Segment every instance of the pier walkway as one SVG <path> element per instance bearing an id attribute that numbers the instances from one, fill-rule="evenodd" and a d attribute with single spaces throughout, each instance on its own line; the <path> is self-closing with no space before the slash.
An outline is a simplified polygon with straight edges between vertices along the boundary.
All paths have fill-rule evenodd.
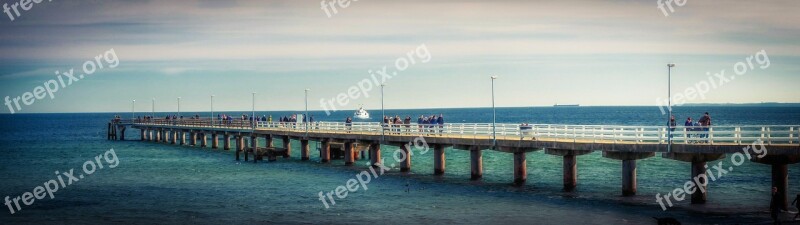
<path id="1" fill-rule="evenodd" d="M 109 124 L 109 139 L 124 139 L 126 128 L 139 129 L 141 140 L 174 144 L 207 147 L 210 136 L 212 148 L 218 148 L 220 136 L 223 141 L 223 149 L 230 150 L 232 137 L 236 148 L 236 160 L 242 152 L 247 162 L 249 154 L 253 154 L 253 161 L 257 162 L 265 156 L 271 161 L 277 160 L 278 155 L 287 158 L 291 155 L 291 140 L 298 140 L 301 145 L 301 160 L 308 160 L 310 152 L 309 141 L 320 142 L 320 162 L 327 163 L 337 156 L 343 156 L 345 165 L 351 165 L 368 151 L 372 163 L 379 163 L 381 145 L 399 146 L 406 156 L 400 164 L 401 172 L 411 171 L 411 156 L 409 143 L 413 143 L 417 137 L 423 137 L 425 144 L 433 149 L 434 175 L 445 174 L 445 147 L 470 151 L 471 179 L 481 179 L 483 174 L 482 151 L 491 150 L 511 153 L 514 163 L 514 184 L 524 184 L 527 177 L 526 152 L 543 150 L 548 154 L 563 157 L 564 191 L 573 191 L 577 185 L 577 156 L 588 154 L 595 151 L 602 151 L 603 157 L 622 161 L 622 195 L 627 196 L 635 195 L 637 189 L 636 174 L 636 160 L 653 157 L 659 154 L 664 158 L 688 162 L 692 165 L 690 180 L 707 172 L 707 162 L 724 158 L 728 155 L 743 156 L 752 161 L 772 166 L 772 186 L 777 187 L 784 197 L 784 206 L 788 208 L 788 165 L 800 162 L 800 125 L 675 127 L 670 142 L 667 127 L 659 126 L 572 125 L 536 124 L 525 126 L 515 124 L 468 123 L 434 124 L 406 124 L 384 125 L 380 123 L 356 122 L 347 124 L 339 122 L 289 123 L 252 122 L 245 120 L 222 121 L 203 118 L 175 120 L 157 119 L 144 121 L 140 120 L 112 120 Z M 691 198 L 692 204 L 706 203 L 706 192 L 696 191 Z M 282 139 L 283 146 L 273 147 L 273 139 Z M 265 147 L 259 147 L 258 140 L 266 140 Z M 185 142 L 189 134 L 189 143 Z M 771 188 L 765 185 L 764 190 Z"/>

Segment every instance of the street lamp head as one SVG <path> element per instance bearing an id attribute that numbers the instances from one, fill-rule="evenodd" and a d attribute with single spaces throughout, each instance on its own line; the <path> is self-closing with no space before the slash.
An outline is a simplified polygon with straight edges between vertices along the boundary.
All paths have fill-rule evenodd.
<path id="1" fill-rule="evenodd" d="M 666 65 L 669 67 L 673 67 L 677 66 L 673 63 L 671 63 Z"/>
<path id="2" fill-rule="evenodd" d="M 498 79 L 498 76 L 494 75 L 490 77 L 492 78 L 490 79 L 494 79 L 492 80 L 497 79 Z"/>

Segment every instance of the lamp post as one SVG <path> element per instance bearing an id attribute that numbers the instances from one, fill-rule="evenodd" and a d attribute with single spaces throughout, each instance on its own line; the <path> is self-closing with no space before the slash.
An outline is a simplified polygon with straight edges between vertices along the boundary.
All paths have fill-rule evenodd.
<path id="1" fill-rule="evenodd" d="M 305 125 L 306 133 L 306 137 L 308 137 L 309 127 L 310 120 L 310 116 L 308 112 L 308 91 L 309 93 L 310 89 L 305 89 L 305 114 L 306 112 L 304 119 L 306 121 Z"/>
<path id="2" fill-rule="evenodd" d="M 155 98 L 153 98 L 152 101 L 152 113 L 151 115 L 152 119 L 155 119 L 155 115 L 154 117 L 155 111 Z"/>
<path id="3" fill-rule="evenodd" d="M 252 107 L 251 122 L 255 122 L 255 98 L 256 92 L 252 92 Z M 255 129 L 256 125 L 256 123 L 253 123 L 252 125 L 252 129 Z"/>
<path id="4" fill-rule="evenodd" d="M 135 122 L 136 117 L 135 116 L 135 104 L 136 100 L 132 100 L 132 118 Z"/>
<path id="5" fill-rule="evenodd" d="M 384 125 L 385 127 L 384 120 L 385 116 L 384 99 L 384 88 L 386 85 L 387 84 L 383 83 L 379 86 L 381 86 L 381 109 L 382 115 L 380 119 L 382 139 L 382 141 L 385 141 L 385 132 Z"/>
<path id="6" fill-rule="evenodd" d="M 493 120 L 492 124 L 493 140 L 493 148 L 496 148 L 496 117 L 495 100 L 494 85 L 494 81 L 498 78 L 495 74 L 495 76 L 491 76 L 491 80 L 492 100 Z"/>
<path id="7" fill-rule="evenodd" d="M 181 97 L 179 97 L 177 98 L 178 114 L 178 118 L 182 117 L 181 116 L 181 112 L 180 107 Z"/>
<path id="8" fill-rule="evenodd" d="M 673 115 L 672 111 L 671 98 L 671 69 L 676 65 L 672 63 L 669 64 L 667 64 L 668 70 L 668 109 L 669 113 L 668 120 L 667 126 L 668 124 L 668 147 L 667 151 L 671 153 L 672 135 L 672 130 L 673 128 L 671 123 L 671 119 Z"/>
<path id="9" fill-rule="evenodd" d="M 211 100 L 211 117 L 210 122 L 211 120 L 211 125 L 213 128 L 214 124 L 214 117 L 213 102 L 214 102 L 213 100 L 215 96 L 216 95 L 212 95 L 210 96 Z"/>

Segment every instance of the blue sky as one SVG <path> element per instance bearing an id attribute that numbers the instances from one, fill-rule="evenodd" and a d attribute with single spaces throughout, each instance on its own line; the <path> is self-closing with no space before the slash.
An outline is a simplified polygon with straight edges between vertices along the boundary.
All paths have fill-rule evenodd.
<path id="1" fill-rule="evenodd" d="M 463 0 L 425 1 L 358 0 L 328 18 L 319 1 L 231 1 L 189 0 L 185 1 L 112 0 L 108 1 L 43 1 L 13 20 L 0 14 L 0 98 L 20 96 L 56 76 L 53 71 L 79 67 L 94 56 L 113 48 L 120 61 L 119 67 L 102 70 L 57 92 L 54 99 L 45 98 L 23 108 L 20 112 L 128 112 L 133 99 L 137 99 L 137 111 L 150 111 L 150 100 L 156 98 L 156 111 L 177 111 L 177 97 L 182 97 L 182 111 L 207 111 L 210 107 L 210 95 L 215 95 L 215 110 L 250 110 L 252 92 L 257 92 L 256 110 L 300 110 L 304 108 L 304 89 L 311 88 L 309 108 L 320 110 L 319 100 L 334 98 L 370 75 L 367 71 L 393 65 L 396 59 L 424 43 L 430 53 L 431 61 L 413 65 L 386 83 L 386 108 L 486 107 L 491 105 L 490 75 L 500 76 L 495 84 L 498 107 L 535 106 L 570 103 L 586 105 L 652 105 L 667 96 L 667 63 L 678 63 L 673 72 L 673 92 L 679 92 L 709 78 L 705 72 L 733 71 L 733 65 L 762 50 L 769 54 L 770 66 L 764 69 L 757 68 L 689 103 L 800 102 L 800 22 L 800 2 L 791 0 L 771 1 L 689 1 L 667 17 L 657 7 L 657 1 L 485 1 Z M 342 108 L 350 110 L 361 104 L 368 108 L 380 108 L 379 89 L 370 91 L 371 97 L 355 99 Z M 4 106 L 0 113 L 10 113 Z"/>

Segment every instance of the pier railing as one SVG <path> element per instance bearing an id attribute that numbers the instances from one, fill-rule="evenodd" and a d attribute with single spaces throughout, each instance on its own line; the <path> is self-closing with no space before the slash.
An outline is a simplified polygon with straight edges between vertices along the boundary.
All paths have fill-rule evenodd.
<path id="1" fill-rule="evenodd" d="M 493 128 L 492 123 L 450 123 L 441 125 L 437 124 L 383 124 L 376 122 L 355 122 L 351 123 L 337 122 L 290 123 L 242 120 L 222 120 L 202 118 L 198 119 L 185 119 L 115 120 L 116 123 L 141 125 L 161 125 L 204 128 L 202 127 L 271 130 L 284 130 L 333 133 L 346 133 L 372 135 L 443 136 L 458 138 L 476 138 L 489 139 L 495 136 L 499 139 L 510 140 L 541 140 L 565 142 L 598 143 L 659 143 L 664 144 L 669 141 L 668 129 L 672 129 L 672 144 L 710 145 L 721 144 L 749 144 L 760 139 L 766 144 L 771 145 L 784 144 L 800 146 L 800 125 L 773 125 L 713 126 L 709 127 L 695 126 L 691 127 L 637 126 L 533 124 L 527 125 L 499 123 Z"/>

